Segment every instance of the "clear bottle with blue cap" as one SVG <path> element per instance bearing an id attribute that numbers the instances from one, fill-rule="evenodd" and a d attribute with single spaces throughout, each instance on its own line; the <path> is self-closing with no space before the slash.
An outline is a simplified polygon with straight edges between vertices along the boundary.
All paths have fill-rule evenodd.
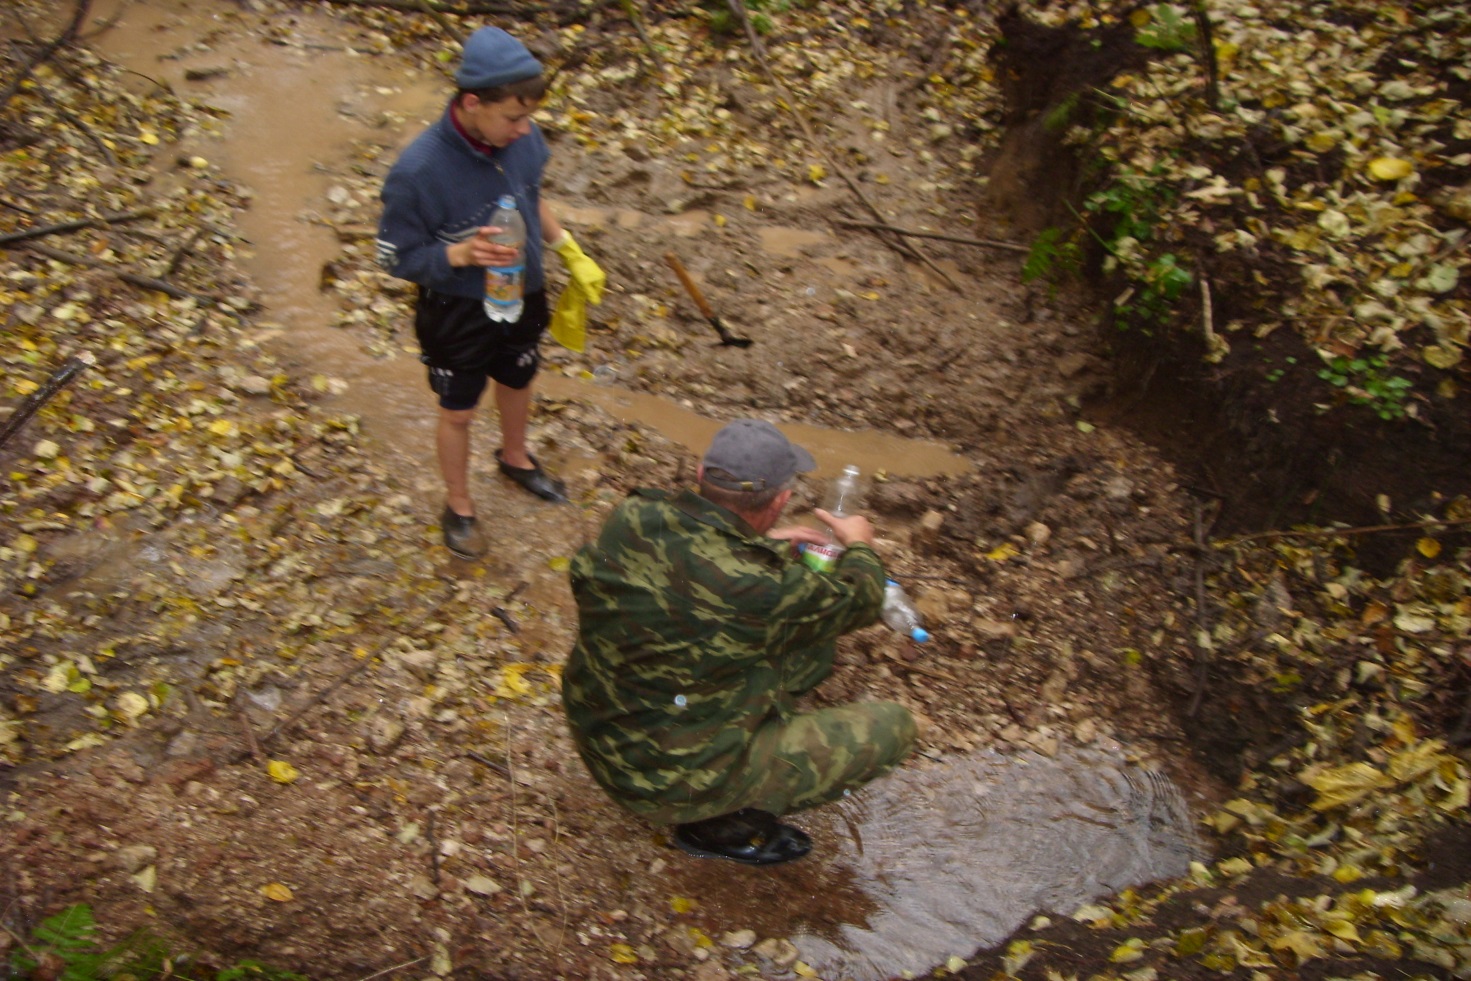
<path id="1" fill-rule="evenodd" d="M 484 309 L 487 317 L 493 321 L 513 323 L 520 319 L 523 309 L 525 261 L 526 226 L 513 195 L 502 195 L 490 219 L 490 225 L 499 228 L 499 232 L 491 237 L 492 242 L 518 249 L 517 255 L 509 265 L 486 267 L 485 272 Z"/>
<path id="2" fill-rule="evenodd" d="M 928 640 L 930 635 L 922 625 L 920 617 L 903 588 L 896 580 L 888 579 L 886 584 L 881 615 L 883 622 L 892 629 L 918 643 L 922 643 Z"/>

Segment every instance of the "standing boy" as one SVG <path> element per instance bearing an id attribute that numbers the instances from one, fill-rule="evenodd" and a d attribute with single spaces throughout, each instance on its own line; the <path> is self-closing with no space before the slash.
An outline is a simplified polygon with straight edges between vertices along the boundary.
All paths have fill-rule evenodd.
<path id="1" fill-rule="evenodd" d="M 541 65 L 522 43 L 496 27 L 478 29 L 466 42 L 455 78 L 458 89 L 442 117 L 405 150 L 386 178 L 381 195 L 383 210 L 377 243 L 380 264 L 393 275 L 419 284 L 414 327 L 439 405 L 435 450 L 446 491 L 441 523 L 446 547 L 461 558 L 477 558 L 487 551 L 469 491 L 470 424 L 489 380 L 500 419 L 501 445 L 495 456 L 501 473 L 530 492 L 555 503 L 566 503 L 565 484 L 544 471 L 530 452 L 526 438 L 540 339 L 549 322 L 543 243 L 561 255 L 576 287 L 600 293 L 605 277 L 557 221 L 540 197 L 540 182 L 550 152 L 532 116 L 547 91 Z M 526 224 L 524 306 L 518 322 L 493 323 L 483 311 L 484 267 L 513 264 L 517 250 L 490 241 L 501 230 L 487 224 L 500 196 L 512 194 Z"/>

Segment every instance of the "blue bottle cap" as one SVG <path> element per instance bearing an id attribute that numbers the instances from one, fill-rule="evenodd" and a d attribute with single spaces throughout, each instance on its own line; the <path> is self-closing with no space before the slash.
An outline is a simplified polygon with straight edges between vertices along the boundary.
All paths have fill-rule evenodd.
<path id="1" fill-rule="evenodd" d="M 924 643 L 929 639 L 930 635 L 928 631 L 921 627 L 916 627 L 911 631 L 911 636 L 916 643 Z"/>

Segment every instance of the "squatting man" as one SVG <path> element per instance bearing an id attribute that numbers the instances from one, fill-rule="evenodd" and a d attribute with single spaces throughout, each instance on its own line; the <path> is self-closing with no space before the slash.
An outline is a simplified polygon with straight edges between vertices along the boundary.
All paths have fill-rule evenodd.
<path id="1" fill-rule="evenodd" d="M 829 802 L 894 768 L 912 751 L 917 733 L 912 715 L 896 702 L 866 702 L 798 712 L 794 701 L 831 674 L 838 636 L 878 620 L 886 581 L 868 518 L 813 511 L 845 550 L 832 573 L 814 572 L 796 556 L 796 545 L 829 540 L 821 528 L 777 525 L 791 497 L 796 474 L 814 469 L 814 458 L 767 422 L 742 418 L 717 431 L 698 469 L 698 490 L 638 489 L 616 507 L 595 541 L 580 549 L 569 572 L 579 614 L 578 635 L 563 674 L 564 705 L 575 743 L 592 776 L 615 801 L 657 825 L 673 825 L 673 843 L 692 855 L 766 866 L 802 857 L 812 848 L 809 837 L 777 816 Z"/>

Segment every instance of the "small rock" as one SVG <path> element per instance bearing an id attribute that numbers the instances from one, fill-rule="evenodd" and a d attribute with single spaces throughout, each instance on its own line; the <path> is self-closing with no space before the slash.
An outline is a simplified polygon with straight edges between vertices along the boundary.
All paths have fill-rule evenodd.
<path id="1" fill-rule="evenodd" d="M 753 952 L 779 970 L 784 970 L 794 964 L 798 958 L 799 952 L 792 942 L 784 938 L 768 938 L 755 945 Z"/>
<path id="2" fill-rule="evenodd" d="M 696 966 L 691 976 L 694 981 L 727 981 L 732 977 L 724 966 L 717 961 L 708 960 Z"/>
<path id="3" fill-rule="evenodd" d="M 724 933 L 720 938 L 720 944 L 735 949 L 748 949 L 756 943 L 756 933 L 749 928 Z"/>
<path id="4" fill-rule="evenodd" d="M 1115 475 L 1107 480 L 1104 485 L 1104 492 L 1107 497 L 1114 500 L 1126 500 L 1133 494 L 1135 487 L 1133 481 L 1122 475 Z"/>
<path id="5" fill-rule="evenodd" d="M 1063 378 L 1072 378 L 1081 373 L 1089 367 L 1092 359 L 1088 354 L 1074 352 L 1058 359 L 1056 366 L 1059 373 Z"/>
<path id="6" fill-rule="evenodd" d="M 1092 742 L 1097 738 L 1098 730 L 1096 721 L 1092 719 L 1084 719 L 1077 723 L 1074 729 L 1074 738 L 1079 744 L 1086 745 Z"/>
<path id="7" fill-rule="evenodd" d="M 409 885 L 409 890 L 415 897 L 425 900 L 432 899 L 438 895 L 439 889 L 428 875 L 420 873 L 412 876 Z"/>
<path id="8" fill-rule="evenodd" d="M 473 875 L 464 880 L 464 887 L 466 891 L 483 896 L 490 896 L 502 891 L 502 887 L 493 879 L 484 875 Z"/>
<path id="9" fill-rule="evenodd" d="M 260 396 L 269 395 L 272 387 L 270 380 L 260 375 L 253 374 L 242 377 L 235 386 L 237 390 L 246 394 Z"/>
<path id="10" fill-rule="evenodd" d="M 402 666 L 421 680 L 426 681 L 432 681 L 437 673 L 437 657 L 432 651 L 420 650 L 411 650 L 399 654 L 396 659 Z"/>
<path id="11" fill-rule="evenodd" d="M 935 544 L 944 523 L 944 513 L 932 509 L 926 511 L 921 517 L 915 532 L 914 540 L 916 544 L 927 547 Z"/>
<path id="12" fill-rule="evenodd" d="M 1013 621 L 981 617 L 972 622 L 972 628 L 976 636 L 982 640 L 1000 640 L 1014 638 L 1018 632 L 1017 624 Z"/>
<path id="13" fill-rule="evenodd" d="M 394 750 L 400 743 L 405 733 L 405 727 L 395 720 L 380 716 L 373 719 L 368 726 L 367 741 L 370 749 L 380 755 L 384 755 Z"/>
<path id="14" fill-rule="evenodd" d="M 152 846 L 139 844 L 121 847 L 115 851 L 113 857 L 119 867 L 130 874 L 137 873 L 157 860 L 157 849 Z"/>
<path id="15" fill-rule="evenodd" d="M 1024 533 L 1028 541 L 1034 546 L 1043 546 L 1049 541 L 1052 534 L 1051 528 L 1042 522 L 1034 521 L 1026 526 Z"/>

